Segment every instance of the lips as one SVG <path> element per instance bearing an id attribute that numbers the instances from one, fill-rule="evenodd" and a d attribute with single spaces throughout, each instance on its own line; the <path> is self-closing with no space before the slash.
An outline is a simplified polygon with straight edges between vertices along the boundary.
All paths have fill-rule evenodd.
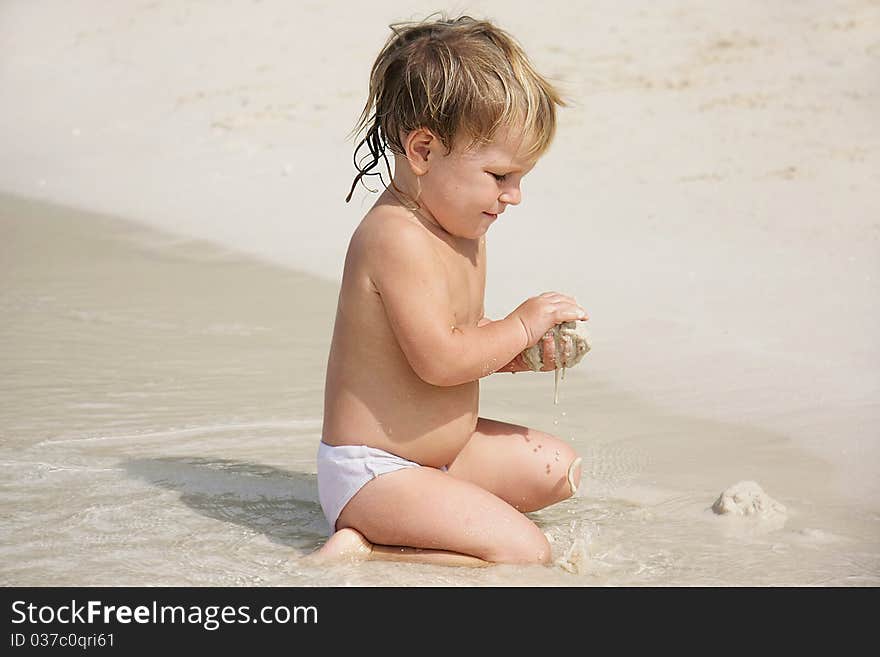
<path id="1" fill-rule="evenodd" d="M 493 218 L 497 218 L 497 216 L 499 215 L 485 212 L 482 214 L 484 214 Z"/>

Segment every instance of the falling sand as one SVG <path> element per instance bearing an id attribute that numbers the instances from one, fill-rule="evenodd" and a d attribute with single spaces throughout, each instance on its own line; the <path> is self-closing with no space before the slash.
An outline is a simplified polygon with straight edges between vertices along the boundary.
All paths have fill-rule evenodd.
<path id="1" fill-rule="evenodd" d="M 546 341 L 553 340 L 554 346 L 554 404 L 558 404 L 558 395 L 560 375 L 563 381 L 565 377 L 565 369 L 572 367 L 580 362 L 585 354 L 591 349 L 589 337 L 583 322 L 576 322 L 572 321 L 558 324 L 548 331 L 538 343 L 526 349 L 523 353 L 523 361 L 534 371 L 541 371 L 544 366 L 544 346 Z"/>

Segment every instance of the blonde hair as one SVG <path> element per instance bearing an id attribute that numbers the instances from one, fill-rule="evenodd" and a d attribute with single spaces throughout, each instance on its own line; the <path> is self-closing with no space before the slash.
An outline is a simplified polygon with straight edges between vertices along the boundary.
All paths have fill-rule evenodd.
<path id="1" fill-rule="evenodd" d="M 391 170 L 385 150 L 402 155 L 404 150 L 400 137 L 418 128 L 426 128 L 436 135 L 449 153 L 460 134 L 471 140 L 466 149 L 491 142 L 500 127 L 520 124 L 523 128 L 524 156 L 529 159 L 537 158 L 549 148 L 556 131 L 556 105 L 568 106 L 554 87 L 532 67 L 521 46 L 508 33 L 487 21 L 464 16 L 451 20 L 441 13 L 439 20 L 411 22 L 389 24 L 392 32 L 375 60 L 371 71 L 368 99 L 353 134 L 366 133 L 354 151 L 354 163 L 359 172 L 345 201 L 350 201 L 356 184 L 366 175 L 378 175 L 382 181 L 381 172 L 370 173 L 382 157 L 391 176 Z M 364 165 L 358 163 L 357 152 L 366 145 L 369 151 Z"/>

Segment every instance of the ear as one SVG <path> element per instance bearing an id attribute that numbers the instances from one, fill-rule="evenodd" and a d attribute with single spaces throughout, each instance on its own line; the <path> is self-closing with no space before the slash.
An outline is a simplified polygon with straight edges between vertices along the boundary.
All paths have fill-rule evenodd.
<path id="1" fill-rule="evenodd" d="M 429 130 L 425 128 L 418 128 L 406 135 L 403 141 L 403 145 L 406 157 L 410 167 L 413 173 L 418 176 L 424 175 L 428 170 L 433 157 L 436 157 L 440 143 L 439 139 Z"/>

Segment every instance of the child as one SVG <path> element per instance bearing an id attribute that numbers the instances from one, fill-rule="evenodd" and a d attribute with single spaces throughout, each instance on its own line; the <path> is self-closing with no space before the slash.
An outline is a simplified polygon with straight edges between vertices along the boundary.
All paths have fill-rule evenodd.
<path id="1" fill-rule="evenodd" d="M 551 291 L 528 299 L 502 320 L 485 318 L 486 232 L 507 208 L 521 202 L 520 182 L 553 141 L 556 105 L 565 106 L 555 89 L 533 69 L 518 43 L 492 23 L 464 17 L 396 25 L 372 67 L 369 98 L 359 123 L 368 146 L 372 160 L 359 171 L 355 184 L 392 151 L 395 165 L 391 182 L 354 231 L 346 257 L 326 375 L 324 421 L 317 462 L 319 498 L 333 534 L 313 558 L 363 557 L 464 565 L 498 563 L 548 564 L 551 552 L 546 536 L 524 514 L 571 497 L 580 480 L 579 460 L 567 442 L 533 429 L 479 417 L 479 379 L 492 373 L 530 370 L 521 355 L 556 324 L 588 318 L 573 297 Z M 553 339 L 543 339 L 544 363 L 554 363 Z"/>

